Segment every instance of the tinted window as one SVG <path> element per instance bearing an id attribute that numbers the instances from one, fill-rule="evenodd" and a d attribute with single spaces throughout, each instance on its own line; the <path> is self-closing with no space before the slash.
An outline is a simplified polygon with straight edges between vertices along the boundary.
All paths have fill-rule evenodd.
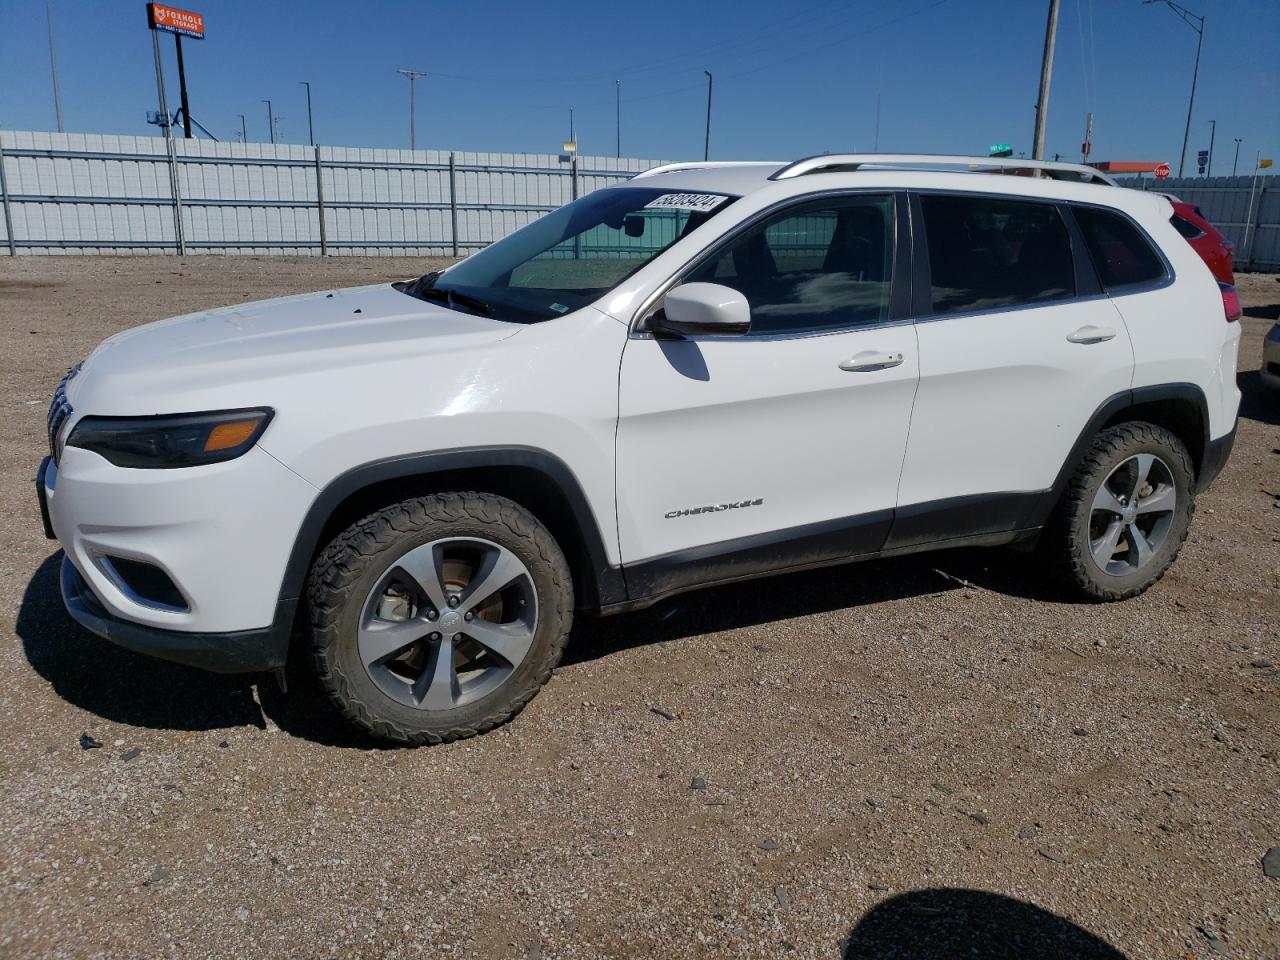
<path id="1" fill-rule="evenodd" d="M 1075 294 L 1074 271 L 1068 232 L 1056 208 L 1052 205 L 995 198 L 923 195 L 921 200 L 926 229 L 931 272 L 933 313 L 945 314 L 1005 307 L 1066 298 Z"/>
<path id="2" fill-rule="evenodd" d="M 1158 280 L 1165 275 L 1165 267 L 1150 245 L 1131 222 L 1122 216 L 1095 208 L 1075 207 L 1073 211 L 1084 235 L 1089 252 L 1104 288 L 1110 289 Z"/>
<path id="3" fill-rule="evenodd" d="M 1205 234 L 1200 228 L 1193 223 L 1180 217 L 1175 214 L 1170 218 L 1170 222 L 1179 233 L 1184 237 L 1188 239 L 1195 239 Z"/>
<path id="4" fill-rule="evenodd" d="M 723 284 L 741 292 L 751 305 L 751 334 L 800 333 L 887 320 L 893 245 L 894 202 L 892 197 L 860 195 L 814 202 L 794 207 L 744 231 L 709 260 L 694 270 L 685 280 Z"/>

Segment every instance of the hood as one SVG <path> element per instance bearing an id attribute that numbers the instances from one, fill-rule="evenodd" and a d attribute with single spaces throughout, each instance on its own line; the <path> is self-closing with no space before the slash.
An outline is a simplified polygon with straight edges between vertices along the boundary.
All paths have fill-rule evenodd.
<path id="1" fill-rule="evenodd" d="M 126 330 L 105 340 L 86 360 L 79 374 L 68 383 L 68 399 L 79 410 L 115 415 L 134 415 L 175 410 L 173 394 L 228 394 L 226 402 L 234 407 L 236 388 L 367 364 L 453 352 L 509 338 L 524 329 L 523 325 L 462 313 L 403 294 L 387 283 L 247 303 L 184 315 Z"/>

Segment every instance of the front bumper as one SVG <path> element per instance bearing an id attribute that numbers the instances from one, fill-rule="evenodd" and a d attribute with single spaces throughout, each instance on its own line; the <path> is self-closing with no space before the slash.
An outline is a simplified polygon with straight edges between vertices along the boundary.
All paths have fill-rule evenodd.
<path id="1" fill-rule="evenodd" d="M 206 466 L 166 470 L 144 470 L 115 467 L 94 452 L 67 446 L 58 464 L 48 463 L 41 472 L 40 491 L 54 534 L 101 607 L 115 618 L 166 631 L 230 635 L 269 627 L 275 620 L 284 572 L 305 512 L 317 490 L 257 447 L 235 460 Z M 150 565 L 164 574 L 182 598 L 179 603 L 155 602 L 159 598 L 135 591 L 118 573 L 120 560 Z"/>
<path id="2" fill-rule="evenodd" d="M 297 600 L 280 601 L 273 625 L 262 629 L 215 633 L 179 632 L 135 623 L 113 615 L 104 608 L 70 560 L 64 556 L 60 576 L 62 600 L 70 616 L 91 632 L 120 646 L 137 652 L 219 673 L 242 673 L 263 671 L 283 667 L 286 662 L 292 621 Z"/>

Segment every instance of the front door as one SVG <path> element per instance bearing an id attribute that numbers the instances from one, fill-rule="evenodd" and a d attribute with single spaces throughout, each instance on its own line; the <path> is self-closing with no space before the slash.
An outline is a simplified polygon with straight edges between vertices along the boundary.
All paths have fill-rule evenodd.
<path id="1" fill-rule="evenodd" d="M 895 267 L 906 283 L 905 241 L 899 249 L 896 205 L 906 202 L 890 194 L 850 194 L 795 204 L 744 228 L 692 267 L 680 280 L 725 284 L 741 291 L 752 307 L 751 329 L 747 335 L 670 340 L 637 333 L 626 344 L 620 372 L 620 417 L 617 441 L 617 489 L 620 546 L 631 596 L 651 596 L 685 586 L 749 576 L 758 572 L 873 552 L 881 547 L 889 529 L 918 376 L 916 332 L 895 313 Z"/>

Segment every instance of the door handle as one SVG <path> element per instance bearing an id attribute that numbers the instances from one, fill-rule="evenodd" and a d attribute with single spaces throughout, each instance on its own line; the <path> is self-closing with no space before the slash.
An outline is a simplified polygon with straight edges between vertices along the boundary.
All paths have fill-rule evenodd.
<path id="1" fill-rule="evenodd" d="M 1092 344 L 1111 340 L 1117 336 L 1117 332 L 1114 328 L 1091 325 L 1085 325 L 1068 335 L 1066 339 L 1071 343 L 1084 344 Z"/>
<path id="2" fill-rule="evenodd" d="M 904 354 L 897 352 L 887 352 L 869 350 L 858 353 L 838 365 L 841 370 L 849 372 L 870 372 L 898 366 L 904 362 Z"/>

